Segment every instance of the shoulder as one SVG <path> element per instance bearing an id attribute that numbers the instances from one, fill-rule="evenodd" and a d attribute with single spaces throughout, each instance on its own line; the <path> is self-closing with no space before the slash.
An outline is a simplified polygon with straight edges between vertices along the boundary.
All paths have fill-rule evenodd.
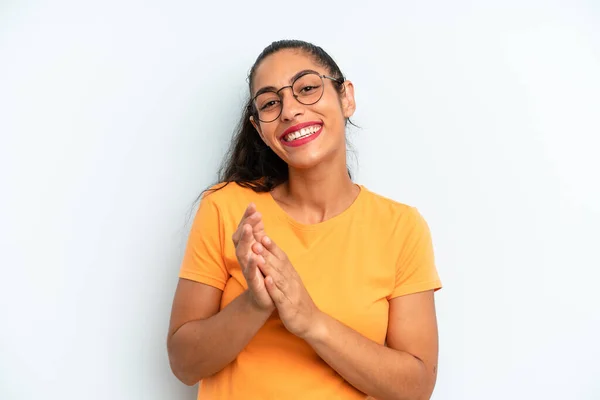
<path id="1" fill-rule="evenodd" d="M 416 209 L 412 206 L 395 200 L 372 191 L 361 185 L 365 199 L 364 204 L 370 209 L 378 213 L 383 213 L 389 215 L 390 211 L 393 215 L 411 213 Z"/>
<path id="2" fill-rule="evenodd" d="M 237 201 L 243 201 L 247 199 L 250 199 L 259 195 L 250 188 L 242 186 L 235 182 L 222 182 L 215 184 L 205 191 L 202 196 L 202 201 L 209 202 L 218 205 L 228 204 Z"/>
<path id="3" fill-rule="evenodd" d="M 416 207 L 390 198 L 366 189 L 363 185 L 362 189 L 365 190 L 364 213 L 371 219 L 384 221 L 388 224 L 391 224 L 396 226 L 400 225 L 405 228 L 418 226 L 422 228 L 426 226 L 424 218 Z"/>
<path id="4" fill-rule="evenodd" d="M 207 206 L 215 210 L 226 220 L 230 218 L 239 219 L 247 207 L 251 203 L 256 203 L 267 193 L 258 193 L 248 187 L 242 186 L 235 182 L 221 182 L 212 186 L 204 192 L 200 203 L 200 207 Z"/>

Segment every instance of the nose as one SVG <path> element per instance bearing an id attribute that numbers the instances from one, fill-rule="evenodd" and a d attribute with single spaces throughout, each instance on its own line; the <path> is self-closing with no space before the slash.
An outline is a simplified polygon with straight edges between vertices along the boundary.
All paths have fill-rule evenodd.
<path id="1" fill-rule="evenodd" d="M 283 90 L 280 94 L 282 101 L 282 109 L 280 117 L 283 121 L 288 121 L 292 120 L 298 116 L 303 114 L 304 110 L 304 106 L 294 97 L 293 92 L 290 87 L 290 90 Z"/>

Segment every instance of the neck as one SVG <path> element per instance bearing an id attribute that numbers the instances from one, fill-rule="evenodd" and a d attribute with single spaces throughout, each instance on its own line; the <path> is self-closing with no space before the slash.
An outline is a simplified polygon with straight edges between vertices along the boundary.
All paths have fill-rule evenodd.
<path id="1" fill-rule="evenodd" d="M 358 189 L 349 177 L 344 157 L 343 162 L 336 162 L 335 166 L 330 163 L 323 163 L 313 168 L 307 169 L 295 169 L 290 166 L 288 183 L 282 185 L 279 200 L 297 211 L 307 223 L 319 223 L 341 213 L 350 206 L 358 194 Z"/>

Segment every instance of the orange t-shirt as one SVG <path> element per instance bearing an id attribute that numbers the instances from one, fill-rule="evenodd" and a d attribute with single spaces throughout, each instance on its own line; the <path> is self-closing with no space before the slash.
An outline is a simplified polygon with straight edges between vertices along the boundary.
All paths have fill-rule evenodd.
<path id="1" fill-rule="evenodd" d="M 211 285 L 223 291 L 221 310 L 248 287 L 237 260 L 231 238 L 249 202 L 254 202 L 263 216 L 265 231 L 287 255 L 319 309 L 377 343 L 384 344 L 388 325 L 389 300 L 395 297 L 442 287 L 435 267 L 431 239 L 427 224 L 415 208 L 391 200 L 369 191 L 363 185 L 354 203 L 342 213 L 321 223 L 308 225 L 297 222 L 280 207 L 269 193 L 258 193 L 233 183 L 215 192 L 209 192 L 202 199 L 192 227 L 179 277 Z M 202 380 L 198 397 L 203 400 L 256 399 L 364 399 L 365 395 L 354 388 L 321 359 L 305 341 L 288 332 L 279 318 L 272 316 L 232 363 L 218 373 Z"/>

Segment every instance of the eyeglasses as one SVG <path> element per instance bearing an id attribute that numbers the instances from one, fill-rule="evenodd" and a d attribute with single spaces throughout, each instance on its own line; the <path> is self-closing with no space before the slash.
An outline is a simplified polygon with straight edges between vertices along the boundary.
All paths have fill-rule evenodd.
<path id="1" fill-rule="evenodd" d="M 259 121 L 266 123 L 275 121 L 281 115 L 283 102 L 280 92 L 286 88 L 291 88 L 294 98 L 300 103 L 304 105 L 311 105 L 316 103 L 322 98 L 324 91 L 324 83 L 323 78 L 329 79 L 341 85 L 344 83 L 344 79 L 331 77 L 314 72 L 307 72 L 297 77 L 290 86 L 285 86 L 276 91 L 269 88 L 265 90 L 260 90 L 256 96 L 252 99 L 251 103 L 254 107 L 254 111 Z"/>

